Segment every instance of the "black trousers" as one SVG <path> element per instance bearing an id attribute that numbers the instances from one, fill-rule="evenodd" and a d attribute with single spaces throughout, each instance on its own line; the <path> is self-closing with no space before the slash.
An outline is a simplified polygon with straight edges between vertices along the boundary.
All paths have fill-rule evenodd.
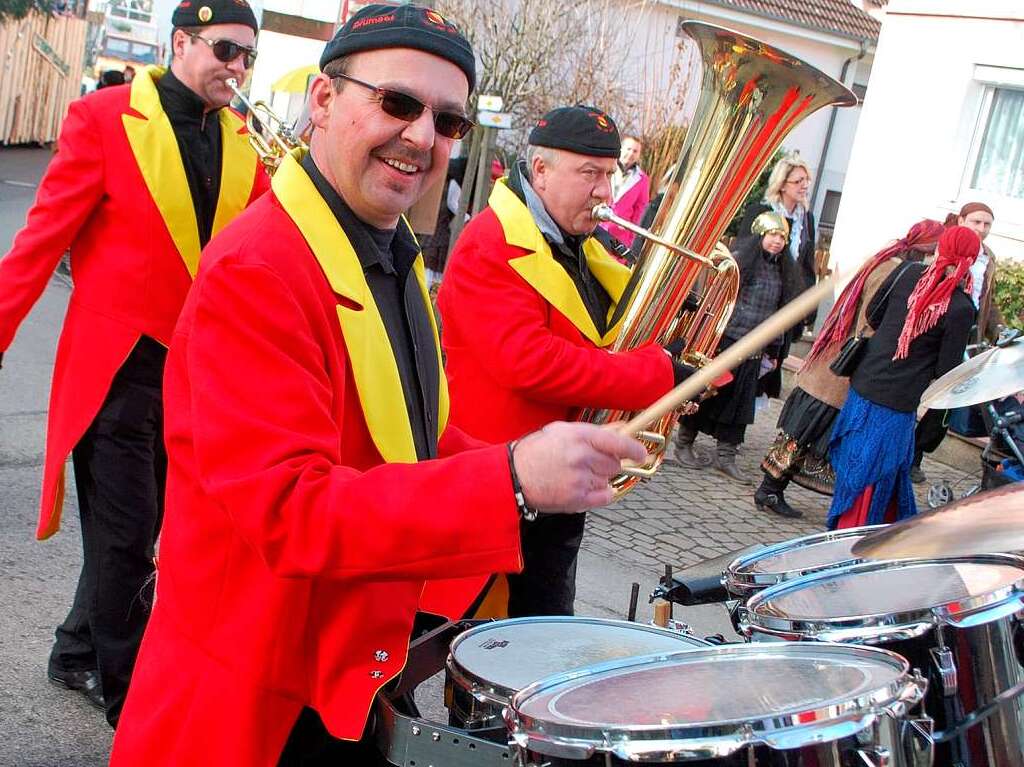
<path id="1" fill-rule="evenodd" d="M 313 709 L 307 707 L 302 710 L 289 736 L 276 767 L 390 767 L 390 764 L 377 750 L 370 735 L 366 735 L 358 742 L 344 741 L 333 738 L 327 731 L 318 713 Z"/>
<path id="2" fill-rule="evenodd" d="M 545 615 L 573 615 L 576 586 L 577 557 L 585 526 L 585 514 L 567 514 L 544 515 L 531 522 L 521 521 L 521 543 L 525 566 L 520 574 L 508 575 L 509 587 L 509 617 L 523 617 Z"/>
<path id="3" fill-rule="evenodd" d="M 88 430 L 72 452 L 83 539 L 83 565 L 70 614 L 58 628 L 49 663 L 52 672 L 99 669 L 110 724 L 115 727 L 125 698 L 135 659 L 152 604 L 154 567 L 153 555 L 162 517 L 167 464 L 163 442 L 162 375 L 167 350 L 151 339 L 143 337 L 115 376 L 105 402 Z"/>
<path id="4" fill-rule="evenodd" d="M 915 428 L 915 454 L 913 462 L 913 466 L 920 466 L 922 462 L 924 453 L 933 453 L 939 446 L 947 434 L 949 419 L 949 410 L 935 409 L 930 409 L 922 417 Z"/>

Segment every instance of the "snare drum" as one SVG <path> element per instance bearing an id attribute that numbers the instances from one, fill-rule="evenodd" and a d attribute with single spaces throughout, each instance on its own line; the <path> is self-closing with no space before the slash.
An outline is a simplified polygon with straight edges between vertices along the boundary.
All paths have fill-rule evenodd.
<path id="1" fill-rule="evenodd" d="M 594 618 L 553 616 L 511 619 L 482 624 L 459 635 L 452 643 L 446 665 L 445 701 L 449 711 L 451 725 L 469 730 L 499 729 L 502 740 L 505 735 L 502 713 L 514 694 L 535 681 L 559 673 L 615 659 L 659 653 L 674 653 L 691 648 L 707 647 L 709 643 L 691 636 L 651 626 L 623 621 Z"/>
<path id="2" fill-rule="evenodd" d="M 858 563 L 860 559 L 852 554 L 852 546 L 864 536 L 884 526 L 876 525 L 820 533 L 778 543 L 737 558 L 728 567 L 723 575 L 723 585 L 733 597 L 743 600 L 768 587 L 818 571 Z"/>
<path id="3" fill-rule="evenodd" d="M 1019 651 L 1020 633 L 1019 614 L 1024 607 L 1024 560 L 1012 555 L 988 555 L 937 560 L 912 560 L 865 563 L 818 573 L 780 584 L 756 594 L 739 612 L 740 631 L 753 640 L 817 640 L 882 645 L 903 655 L 932 682 L 925 707 L 939 728 L 949 728 L 1024 679 Z M 936 749 L 937 763 L 992 767 L 1021 767 L 1024 763 L 1024 708 L 1019 697 L 967 732 L 966 736 Z"/>
<path id="4" fill-rule="evenodd" d="M 788 643 L 732 645 L 702 648 L 668 656 L 627 659 L 552 677 L 529 686 L 514 696 L 505 716 L 520 765 L 622 764 L 626 763 L 708 765 L 736 767 L 923 767 L 932 763 L 927 723 L 909 718 L 908 711 L 923 699 L 926 683 L 910 672 L 908 662 L 897 654 L 873 648 L 828 644 Z"/>

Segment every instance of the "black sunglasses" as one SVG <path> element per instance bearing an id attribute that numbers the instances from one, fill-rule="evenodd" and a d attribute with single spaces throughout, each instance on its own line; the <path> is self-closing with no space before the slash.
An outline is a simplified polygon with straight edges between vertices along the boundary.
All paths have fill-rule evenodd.
<path id="1" fill-rule="evenodd" d="M 330 77 L 346 80 L 373 91 L 382 110 L 388 115 L 407 122 L 412 122 L 419 118 L 425 109 L 430 108 L 434 115 L 434 126 L 437 133 L 450 139 L 462 139 L 474 127 L 474 123 L 463 115 L 453 112 L 434 110 L 410 95 L 401 92 L 375 86 L 344 74 L 337 74 Z"/>
<path id="2" fill-rule="evenodd" d="M 251 68 L 256 58 L 257 53 L 255 49 L 240 44 L 231 40 L 223 39 L 210 40 L 197 33 L 186 32 L 191 38 L 200 40 L 210 47 L 216 59 L 224 63 L 229 63 L 233 61 L 240 55 L 244 55 L 243 64 L 246 70 Z"/>

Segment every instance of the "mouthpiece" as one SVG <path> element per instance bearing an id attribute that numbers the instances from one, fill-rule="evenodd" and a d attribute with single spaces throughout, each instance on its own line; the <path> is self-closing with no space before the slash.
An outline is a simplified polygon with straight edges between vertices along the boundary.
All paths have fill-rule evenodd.
<path id="1" fill-rule="evenodd" d="M 604 222 L 611 221 L 614 214 L 610 206 L 603 203 L 600 203 L 592 208 L 592 217 L 596 220 Z"/>

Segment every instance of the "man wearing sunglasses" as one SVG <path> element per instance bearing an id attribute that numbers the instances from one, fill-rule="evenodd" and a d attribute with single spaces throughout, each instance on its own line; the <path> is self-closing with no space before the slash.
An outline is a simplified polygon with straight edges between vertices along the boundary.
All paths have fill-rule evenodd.
<path id="1" fill-rule="evenodd" d="M 692 372 L 655 344 L 624 352 L 609 352 L 622 320 L 619 302 L 631 273 L 609 253 L 609 236 L 591 215 L 594 205 L 611 200 L 611 181 L 620 153 L 620 137 L 613 120 L 599 108 L 580 105 L 555 109 L 542 117 L 530 133 L 527 160 L 519 163 L 493 189 L 486 209 L 466 226 L 449 259 L 438 296 L 452 399 L 451 421 L 474 437 L 490 441 L 514 439 L 550 421 L 570 419 L 583 408 L 643 409 Z M 577 555 L 584 529 L 584 515 L 543 517 L 523 528 L 524 571 L 508 578 L 508 616 L 573 614 Z M 430 585 L 433 591 L 447 594 L 450 602 L 470 605 L 484 583 L 469 580 Z"/>
<path id="2" fill-rule="evenodd" d="M 160 528 L 166 459 L 163 447 L 161 382 L 167 345 L 199 260 L 200 249 L 270 183 L 247 140 L 241 119 L 225 107 L 231 95 L 223 79 L 245 75 L 242 55 L 220 62 L 208 45 L 196 44 L 190 34 L 234 40 L 250 48 L 256 36 L 257 20 L 244 0 L 186 0 L 174 13 L 173 58 L 168 71 L 153 67 L 138 73 L 130 85 L 110 87 L 72 103 L 62 128 L 57 152 L 44 177 L 26 225 L 0 264 L 0 351 L 6 351 L 20 323 L 43 290 L 61 256 L 69 249 L 74 286 L 56 357 L 49 412 L 38 537 L 47 538 L 58 530 L 64 496 L 66 459 L 72 455 L 83 537 L 84 562 L 72 609 L 57 633 L 47 673 L 53 684 L 83 693 L 91 704 L 104 709 L 111 726 L 117 723 L 151 603 L 154 544 Z"/>
<path id="3" fill-rule="evenodd" d="M 403 214 L 431 185 L 443 179 L 455 137 L 469 128 L 463 111 L 475 79 L 474 52 L 455 26 L 429 8 L 373 4 L 355 13 L 327 46 L 310 92 L 312 128 L 309 153 L 296 152 L 280 163 L 268 193 L 208 247 L 170 348 L 165 381 L 169 475 L 156 602 L 112 754 L 113 767 L 215 764 L 230 767 L 379 763 L 362 740 L 375 693 L 401 672 L 425 579 L 515 570 L 520 566 L 519 519 L 533 509 L 570 512 L 611 500 L 607 482 L 625 457 L 643 457 L 639 442 L 586 424 L 555 424 L 512 445 L 485 446 L 448 426 L 447 388 L 420 254 Z"/>

